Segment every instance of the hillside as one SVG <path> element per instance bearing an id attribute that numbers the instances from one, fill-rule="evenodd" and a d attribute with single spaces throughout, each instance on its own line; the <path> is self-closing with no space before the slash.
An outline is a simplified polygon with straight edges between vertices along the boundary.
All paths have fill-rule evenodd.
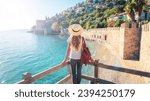
<path id="1" fill-rule="evenodd" d="M 124 9 L 126 1 L 124 0 L 87 0 L 87 1 L 80 3 L 76 4 L 76 6 L 69 8 L 61 13 L 59 14 L 57 14 L 48 20 L 50 20 L 52 22 L 56 21 L 57 22 L 64 28 L 67 28 L 70 24 L 77 23 L 81 24 L 85 29 L 94 28 L 102 28 L 107 26 L 108 25 L 107 20 L 107 18 L 111 15 L 124 12 Z M 120 26 L 121 23 L 125 21 L 119 20 L 115 23 L 115 26 Z"/>
<path id="2" fill-rule="evenodd" d="M 139 9 L 137 5 L 136 7 L 138 8 L 133 8 L 132 5 L 134 5 L 137 3 L 135 2 L 133 2 L 130 6 L 130 1 L 132 0 L 125 1 L 127 0 L 87 0 L 85 1 L 77 4 L 73 7 L 71 7 L 56 15 L 50 18 L 48 17 L 46 17 L 46 19 L 42 21 L 37 21 L 38 25 L 33 26 L 32 30 L 36 32 L 41 32 L 41 28 L 43 33 L 46 28 L 47 33 L 60 32 L 65 31 L 65 29 L 67 29 L 69 25 L 76 23 L 78 23 L 82 25 L 84 29 L 100 28 L 111 27 L 120 27 L 121 24 L 125 22 L 129 22 L 133 21 L 136 22 L 140 20 L 136 18 L 138 15 L 138 14 L 136 10 Z M 148 23 L 150 20 L 150 6 L 146 6 L 146 4 L 142 4 L 145 6 L 142 6 L 141 11 L 145 11 L 141 13 L 141 16 L 139 16 L 141 22 L 144 23 Z M 140 1 L 144 3 L 145 1 L 146 0 L 142 1 Z M 135 18 L 137 19 L 132 19 Z M 139 2 L 138 4 L 140 4 Z"/>

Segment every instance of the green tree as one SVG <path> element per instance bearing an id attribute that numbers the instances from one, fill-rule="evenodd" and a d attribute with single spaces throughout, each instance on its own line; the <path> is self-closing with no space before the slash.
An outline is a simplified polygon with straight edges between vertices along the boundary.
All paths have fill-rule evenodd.
<path id="1" fill-rule="evenodd" d="M 126 2 L 125 11 L 129 13 L 129 15 L 133 22 L 134 20 L 135 22 L 135 16 L 136 12 L 138 15 L 138 19 L 137 19 L 139 23 L 140 17 L 140 16 L 142 13 L 144 5 L 146 5 L 146 0 L 129 0 Z"/>
<path id="2" fill-rule="evenodd" d="M 115 20 L 115 25 L 113 26 L 117 27 L 120 27 L 122 22 L 121 20 L 117 20 L 116 22 Z"/>
<path id="3" fill-rule="evenodd" d="M 89 16 L 86 14 L 82 17 L 85 19 Z"/>
<path id="4" fill-rule="evenodd" d="M 106 11 L 105 9 L 104 16 L 106 18 L 110 16 L 109 9 L 107 9 Z"/>
<path id="5" fill-rule="evenodd" d="M 97 12 L 95 16 L 97 19 L 100 15 L 99 12 Z"/>
<path id="6" fill-rule="evenodd" d="M 91 24 L 91 20 L 88 20 L 86 23 L 86 29 L 89 29 Z"/>
<path id="7" fill-rule="evenodd" d="M 113 7 L 115 8 L 105 10 L 104 15 L 105 19 L 106 18 L 112 15 L 113 14 L 119 13 L 118 12 L 118 5 L 117 7 Z"/>
<path id="8" fill-rule="evenodd" d="M 85 23 L 81 20 L 80 19 L 79 23 L 82 27 L 84 24 Z"/>
<path id="9" fill-rule="evenodd" d="M 90 26 L 91 30 L 93 28 L 98 28 L 98 24 L 96 23 Z"/>
<path id="10" fill-rule="evenodd" d="M 71 18 L 70 25 L 72 24 L 79 23 L 79 22 L 76 18 L 73 18 L 72 20 Z"/>
<path id="11" fill-rule="evenodd" d="M 132 4 L 132 0 L 128 0 L 126 3 L 125 9 L 124 7 L 125 12 L 129 13 L 129 15 L 132 21 L 135 21 L 135 15 L 134 10 Z"/>
<path id="12" fill-rule="evenodd" d="M 133 0 L 133 4 L 135 11 L 136 13 L 137 11 L 138 17 L 137 21 L 138 19 L 138 23 L 140 21 L 140 17 L 142 13 L 144 5 L 146 5 L 146 0 Z"/>
<path id="13" fill-rule="evenodd" d="M 66 21 L 62 21 L 60 25 L 64 28 L 67 28 L 69 25 L 70 24 Z"/>
<path id="14" fill-rule="evenodd" d="M 108 21 L 104 20 L 100 22 L 99 21 L 97 28 L 103 28 L 107 26 L 107 22 Z"/>
<path id="15" fill-rule="evenodd" d="M 78 14 L 81 16 L 85 15 L 84 14 L 84 12 L 83 11 Z"/>
<path id="16" fill-rule="evenodd" d="M 95 3 L 98 3 L 100 1 L 96 0 L 95 1 Z"/>
<path id="17" fill-rule="evenodd" d="M 107 3 L 111 2 L 111 0 L 105 0 L 106 4 Z"/>

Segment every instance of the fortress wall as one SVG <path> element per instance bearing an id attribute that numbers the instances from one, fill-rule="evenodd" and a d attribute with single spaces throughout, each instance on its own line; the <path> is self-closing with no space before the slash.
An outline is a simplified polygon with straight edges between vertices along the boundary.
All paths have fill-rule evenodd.
<path id="1" fill-rule="evenodd" d="M 141 45 L 141 51 L 140 55 L 141 53 L 140 60 L 140 61 L 145 62 L 146 62 L 150 63 L 149 60 L 150 62 L 150 23 L 147 24 L 142 26 L 142 32 Z"/>
<path id="2" fill-rule="evenodd" d="M 115 27 L 117 28 L 112 27 L 114 28 L 105 28 L 93 29 L 85 30 L 83 34 L 84 35 L 86 39 L 92 40 L 98 43 L 98 45 L 104 45 L 108 48 L 113 52 L 118 53 L 119 56 L 122 57 L 123 57 L 123 51 L 122 53 L 123 49 L 123 40 L 124 40 L 123 38 L 124 28 L 120 27 Z"/>
<path id="3" fill-rule="evenodd" d="M 150 23 L 146 25 L 143 25 L 142 27 L 142 31 L 141 36 L 139 36 L 139 32 L 138 34 L 131 34 L 137 32 L 137 30 L 131 29 L 126 29 L 127 26 L 123 25 L 119 28 L 107 28 L 97 29 L 93 29 L 86 31 L 84 31 L 84 34 L 85 38 L 92 40 L 95 40 L 96 46 L 96 53 L 95 57 L 96 59 L 100 59 L 100 62 L 106 64 L 114 66 L 132 69 L 141 71 L 150 72 L 150 29 Z M 99 71 L 99 77 L 103 79 L 111 81 L 117 83 L 123 83 L 127 84 L 136 83 L 136 84 L 140 83 L 150 83 L 150 79 L 145 77 L 139 76 L 135 76 L 130 74 L 118 72 L 110 70 L 105 70 L 107 69 L 100 68 Z M 132 44 L 130 44 L 131 46 L 133 45 L 135 48 L 133 48 L 134 51 L 137 45 L 141 46 L 136 49 L 141 52 L 139 54 L 138 52 L 140 59 L 137 61 L 136 61 L 125 59 L 124 58 L 125 47 L 129 50 L 127 53 L 129 52 L 130 54 L 130 49 L 132 50 L 132 48 L 133 47 L 127 48 L 128 46 L 129 45 L 125 46 L 126 43 L 127 44 L 132 43 L 132 41 L 136 43 Z M 105 35 L 107 35 L 106 41 L 105 39 Z M 129 33 L 128 35 L 124 35 L 127 33 Z M 141 37 L 141 39 L 140 39 L 137 37 Z M 132 26 L 135 27 L 137 26 Z M 127 42 L 124 41 L 126 40 Z M 100 37 L 101 35 L 101 39 Z"/>
<path id="4" fill-rule="evenodd" d="M 138 25 L 137 23 L 131 23 L 133 24 L 125 23 L 124 24 L 125 31 L 124 34 L 124 54 L 123 52 L 124 56 L 123 56 L 125 60 L 139 60 L 140 54 L 140 48 L 141 34 L 141 29 Z"/>
<path id="5" fill-rule="evenodd" d="M 139 60 L 140 56 L 140 48 L 141 34 L 141 30 L 136 23 L 132 23 L 131 25 L 127 23 L 123 23 L 121 27 L 106 28 L 94 29 L 85 30 L 84 33 L 84 37 L 85 35 L 87 39 L 96 41 L 96 42 L 100 44 L 105 44 L 108 48 L 112 47 L 111 48 L 112 51 L 116 51 L 120 57 L 126 60 Z M 145 30 L 147 30 L 146 27 Z"/>
<path id="6" fill-rule="evenodd" d="M 150 59 L 150 23 L 149 23 L 145 25 L 142 25 L 141 37 L 140 48 L 140 57 L 139 61 L 123 60 L 121 61 L 122 67 L 136 70 L 148 72 L 150 73 L 150 61 L 149 63 Z M 129 80 L 122 81 L 121 78 L 124 76 L 120 76 L 120 80 L 119 82 L 122 83 L 150 83 L 150 78 L 137 76 L 127 75 L 128 79 Z"/>
<path id="7" fill-rule="evenodd" d="M 145 32 L 150 32 L 150 23 L 143 25 L 142 26 L 142 31 Z"/>

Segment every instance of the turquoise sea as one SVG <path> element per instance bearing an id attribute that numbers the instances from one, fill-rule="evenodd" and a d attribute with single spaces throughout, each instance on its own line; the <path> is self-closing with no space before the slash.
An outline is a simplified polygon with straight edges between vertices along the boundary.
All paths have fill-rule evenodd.
<path id="1" fill-rule="evenodd" d="M 32 74 L 33 75 L 47 69 L 52 67 L 62 62 L 66 52 L 67 44 L 66 39 L 67 41 L 67 36 L 63 38 L 58 37 L 60 36 L 54 35 L 44 35 L 38 34 L 26 33 L 27 30 L 14 30 L 12 31 L 6 31 L 0 32 L 0 83 L 3 84 L 13 84 L 17 82 L 22 79 L 22 74 L 26 72 L 31 72 Z M 65 67 L 65 68 L 60 70 L 41 79 L 33 83 L 38 84 L 53 84 L 67 75 L 67 68 Z M 88 70 L 88 74 L 92 75 L 92 70 L 91 68 L 83 67 L 83 72 L 87 73 Z"/>

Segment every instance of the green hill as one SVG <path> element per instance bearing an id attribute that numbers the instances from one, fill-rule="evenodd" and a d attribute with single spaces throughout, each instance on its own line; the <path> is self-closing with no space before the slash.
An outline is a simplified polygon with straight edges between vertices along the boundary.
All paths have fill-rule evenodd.
<path id="1" fill-rule="evenodd" d="M 59 14 L 57 14 L 51 18 L 51 21 L 57 21 L 62 27 L 66 28 L 71 24 L 78 23 L 82 25 L 84 29 L 95 28 L 101 28 L 106 27 L 108 23 L 107 22 L 107 17 L 108 17 L 113 14 L 120 13 L 124 12 L 124 9 L 123 11 L 126 1 L 124 0 L 86 0 L 88 1 L 76 4 L 76 6 L 69 8 L 61 13 Z M 123 21 L 119 21 L 120 23 Z"/>
<path id="2" fill-rule="evenodd" d="M 112 26 L 119 27 L 122 23 L 127 22 L 129 22 L 130 21 L 125 18 L 118 19 L 114 21 L 110 21 L 106 20 L 109 19 L 107 18 L 115 14 L 117 15 L 118 14 L 125 12 L 125 8 L 127 1 L 125 0 L 85 0 L 87 1 L 76 4 L 74 7 L 71 7 L 56 15 L 50 18 L 46 18 L 46 20 L 47 22 L 53 24 L 51 23 L 57 22 L 59 26 L 60 26 L 65 29 L 68 28 L 69 25 L 76 23 L 78 23 L 82 25 L 84 29 L 95 28 L 103 28 L 108 26 L 112 24 L 114 25 Z M 150 8 L 145 7 L 145 9 L 150 9 Z"/>

